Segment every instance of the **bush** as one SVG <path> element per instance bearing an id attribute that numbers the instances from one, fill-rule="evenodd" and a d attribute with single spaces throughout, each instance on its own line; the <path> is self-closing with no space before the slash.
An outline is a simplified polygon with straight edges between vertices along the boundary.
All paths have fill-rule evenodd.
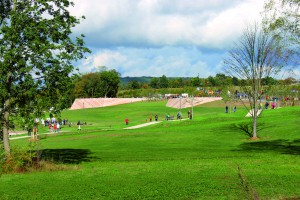
<path id="1" fill-rule="evenodd" d="M 9 160 L 5 160 L 5 155 L 4 157 L 4 161 L 2 165 L 2 169 L 3 173 L 9 173 L 22 172 L 31 171 L 34 167 L 34 169 L 39 168 L 40 145 L 39 141 L 35 140 L 30 140 L 28 144 L 28 146 L 20 147 L 11 147 L 11 153 L 10 158 Z"/>
<path id="2" fill-rule="evenodd" d="M 11 156 L 9 160 L 6 160 L 4 149 L 2 143 L 0 146 L 1 146 L 0 155 L 0 175 L 1 177 L 1 173 L 20 173 L 24 172 L 43 171 L 52 171 L 61 170 L 78 169 L 78 166 L 75 166 L 71 167 L 67 165 L 60 164 L 56 164 L 54 161 L 50 160 L 44 161 L 46 160 L 41 160 L 41 156 L 42 152 L 41 147 L 39 140 L 29 140 L 29 142 L 27 146 L 19 147 L 21 146 L 15 147 L 11 147 Z"/>

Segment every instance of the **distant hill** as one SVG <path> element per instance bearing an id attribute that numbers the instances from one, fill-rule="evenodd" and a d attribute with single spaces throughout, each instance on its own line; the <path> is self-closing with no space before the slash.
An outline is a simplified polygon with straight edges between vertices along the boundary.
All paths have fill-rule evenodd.
<path id="1" fill-rule="evenodd" d="M 140 83 L 150 83 L 150 80 L 154 77 L 145 76 L 141 76 L 143 77 L 121 77 L 120 80 L 122 85 L 125 85 L 129 82 L 135 80 Z"/>
<path id="2" fill-rule="evenodd" d="M 155 77 L 147 76 L 143 76 L 141 77 L 122 77 L 120 78 L 121 84 L 121 85 L 125 85 L 129 83 L 128 82 L 135 80 L 140 83 L 145 83 L 149 84 L 151 79 L 154 78 L 155 78 Z M 192 78 L 190 77 L 166 77 L 169 79 L 182 78 L 183 80 L 187 80 Z M 156 78 L 160 78 L 158 77 L 156 77 Z"/>

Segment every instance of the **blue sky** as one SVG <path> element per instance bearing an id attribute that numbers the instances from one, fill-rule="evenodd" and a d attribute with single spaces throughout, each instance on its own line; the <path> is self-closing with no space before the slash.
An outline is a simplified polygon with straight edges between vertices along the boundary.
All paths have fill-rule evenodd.
<path id="1" fill-rule="evenodd" d="M 204 77 L 213 76 L 217 73 L 222 73 L 222 61 L 227 51 L 239 37 L 247 23 L 251 23 L 260 19 L 260 13 L 263 8 L 263 0 L 108 0 L 74 0 L 75 5 L 71 10 L 72 14 L 78 16 L 84 15 L 86 19 L 74 29 L 74 35 L 85 34 L 86 45 L 92 50 L 91 54 L 87 55 L 87 59 L 75 64 L 82 73 L 96 71 L 98 66 L 105 66 L 109 69 L 115 69 L 120 72 L 122 77 L 129 76 L 160 76 L 165 75 L 169 77 Z"/>

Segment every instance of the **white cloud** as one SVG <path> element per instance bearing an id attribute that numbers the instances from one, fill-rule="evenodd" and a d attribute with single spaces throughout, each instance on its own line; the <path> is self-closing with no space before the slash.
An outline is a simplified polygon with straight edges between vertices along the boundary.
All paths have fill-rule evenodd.
<path id="1" fill-rule="evenodd" d="M 121 2 L 116 0 L 95 0 L 83 1 L 75 0 L 75 7 L 71 12 L 79 16 L 84 15 L 88 18 L 79 25 L 76 31 L 86 33 L 89 45 L 118 46 L 153 46 L 176 45 L 194 45 L 217 48 L 223 48 L 239 34 L 246 21 L 251 21 L 257 18 L 264 2 L 259 0 L 231 1 L 225 1 L 217 0 L 211 1 L 197 0 L 184 2 L 179 0 L 164 0 L 160 1 L 156 0 L 143 0 L 135 1 L 125 0 Z"/>
<path id="2" fill-rule="evenodd" d="M 216 48 L 223 48 L 227 46 L 232 44 L 234 40 L 236 40 L 241 34 L 245 26 L 250 23 L 250 24 L 256 21 L 259 21 L 259 14 L 260 6 L 264 6 L 261 4 L 251 4 L 251 2 L 245 2 L 247 3 L 237 5 L 234 7 L 224 11 L 219 14 L 211 20 L 208 21 L 206 25 L 202 28 L 203 36 L 202 43 L 206 44 L 210 44 Z"/>
<path id="3" fill-rule="evenodd" d="M 168 46 L 170 47 L 156 48 L 117 48 L 113 50 L 111 49 L 102 49 L 90 56 L 83 62 L 78 64 L 80 71 L 85 72 L 93 71 L 99 66 L 105 66 L 109 69 L 116 69 L 123 76 L 160 76 L 165 75 L 169 77 L 194 77 L 198 75 L 201 77 L 205 77 L 219 73 L 214 69 L 218 69 L 218 66 L 223 53 L 217 54 L 207 54 L 203 52 L 195 47 L 191 48 L 175 47 Z"/>
<path id="4" fill-rule="evenodd" d="M 189 0 L 185 1 L 179 0 L 89 0 L 85 1 L 79 0 L 74 0 L 75 7 L 71 9 L 72 13 L 78 16 L 85 15 L 87 19 L 74 29 L 74 33 L 84 33 L 86 37 L 87 46 L 93 49 L 93 53 L 87 57 L 88 59 L 82 62 L 79 67 L 81 71 L 86 72 L 94 70 L 98 66 L 106 66 L 117 70 L 124 76 L 195 76 L 198 74 L 202 77 L 206 77 L 220 72 L 223 55 L 225 50 L 237 39 L 246 23 L 251 22 L 259 18 L 259 13 L 263 6 L 263 0 L 230 0 L 226 1 L 222 0 Z"/>

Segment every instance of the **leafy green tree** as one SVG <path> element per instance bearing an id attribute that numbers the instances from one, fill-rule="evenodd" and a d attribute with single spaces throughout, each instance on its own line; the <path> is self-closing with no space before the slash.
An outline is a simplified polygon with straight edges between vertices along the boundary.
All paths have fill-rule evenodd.
<path id="1" fill-rule="evenodd" d="M 215 77 L 209 76 L 207 79 L 207 84 L 210 86 L 216 86 L 216 82 L 214 78 Z"/>
<path id="2" fill-rule="evenodd" d="M 192 86 L 191 81 L 190 79 L 187 79 L 183 80 L 183 85 L 184 87 L 188 87 Z"/>
<path id="3" fill-rule="evenodd" d="M 237 77 L 232 77 L 232 82 L 234 86 L 238 86 L 239 85 L 239 81 Z"/>
<path id="4" fill-rule="evenodd" d="M 268 85 L 276 85 L 278 81 L 272 77 L 264 77 L 263 79 L 262 77 L 262 81 L 261 84 L 265 86 Z"/>
<path id="5" fill-rule="evenodd" d="M 258 25 L 246 27 L 242 35 L 237 42 L 233 48 L 229 51 L 229 55 L 224 61 L 225 69 L 229 75 L 238 77 L 241 79 L 248 81 L 249 85 L 243 85 L 245 86 L 241 89 L 248 94 L 248 98 L 250 107 L 251 108 L 247 107 L 250 112 L 250 109 L 252 114 L 253 128 L 253 133 L 252 137 L 257 139 L 257 115 L 261 98 L 261 90 L 263 92 L 262 79 L 278 73 L 284 65 L 287 59 L 287 54 L 283 45 L 279 43 L 277 39 L 271 33 L 263 31 Z"/>
<path id="6" fill-rule="evenodd" d="M 0 73 L 1 109 L 0 116 L 2 124 L 3 140 L 6 156 L 9 160 L 10 154 L 10 149 L 8 133 L 15 115 L 19 115 L 20 110 L 12 116 L 13 111 L 17 108 L 22 111 L 24 117 L 29 117 L 29 113 L 40 113 L 36 107 L 44 108 L 55 107 L 56 110 L 60 109 L 60 101 L 65 88 L 71 80 L 70 75 L 74 68 L 71 61 L 83 58 L 85 52 L 90 52 L 84 45 L 83 36 L 77 37 L 73 40 L 70 36 L 72 32 L 70 29 L 78 24 L 81 20 L 69 14 L 68 7 L 74 4 L 68 0 L 38 0 L 34 1 L 12 0 L 1 0 L 0 11 Z M 41 97 L 43 101 L 39 102 L 37 99 Z"/>
<path id="7" fill-rule="evenodd" d="M 168 79 L 164 74 L 163 76 L 159 78 L 159 87 L 162 88 L 168 88 L 169 87 L 169 83 Z"/>
<path id="8" fill-rule="evenodd" d="M 216 74 L 216 75 L 214 79 L 215 81 L 215 85 L 218 86 L 224 86 L 226 78 L 226 75 L 221 73 L 220 73 Z"/>
<path id="9" fill-rule="evenodd" d="M 76 80 L 74 90 L 74 96 L 77 98 L 106 97 L 116 97 L 116 95 L 118 91 L 120 80 L 119 73 L 115 70 L 102 70 L 99 72 L 90 73 L 83 75 Z"/>
<path id="10" fill-rule="evenodd" d="M 182 88 L 184 85 L 183 79 L 181 78 L 173 78 L 175 79 L 170 79 L 169 82 L 169 87 L 174 88 Z"/>
<path id="11" fill-rule="evenodd" d="M 101 89 L 100 92 L 100 96 L 103 97 L 116 97 L 117 95 L 118 90 L 120 81 L 120 75 L 117 71 L 113 69 L 114 70 L 104 71 L 100 72 L 100 85 L 99 85 Z"/>
<path id="12" fill-rule="evenodd" d="M 74 93 L 75 98 L 82 98 L 86 97 L 85 89 L 85 85 L 86 85 L 84 81 L 81 80 L 81 78 L 77 78 L 79 79 L 75 80 L 74 86 L 74 90 L 73 95 Z"/>
<path id="13" fill-rule="evenodd" d="M 191 83 L 193 87 L 200 87 L 201 85 L 201 81 L 199 77 L 197 77 L 199 76 L 195 77 L 191 79 Z"/>
<path id="14" fill-rule="evenodd" d="M 149 87 L 150 86 L 146 83 L 142 83 L 141 86 L 142 89 L 148 89 Z"/>
<path id="15" fill-rule="evenodd" d="M 133 80 L 129 82 L 128 85 L 129 89 L 140 89 L 141 88 L 140 84 L 137 80 Z"/>
<path id="16" fill-rule="evenodd" d="M 151 88 L 153 88 L 158 89 L 159 87 L 159 79 L 157 77 L 153 77 L 153 79 L 152 77 L 149 84 Z"/>

